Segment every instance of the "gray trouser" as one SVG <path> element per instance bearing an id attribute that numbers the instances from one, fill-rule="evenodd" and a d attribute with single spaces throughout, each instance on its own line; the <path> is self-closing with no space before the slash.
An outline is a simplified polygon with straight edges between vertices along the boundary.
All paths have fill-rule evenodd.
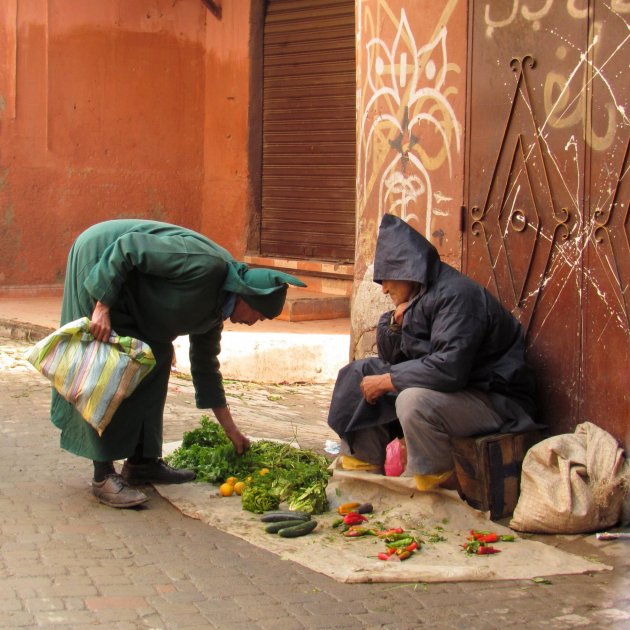
<path id="1" fill-rule="evenodd" d="M 396 398 L 396 412 L 405 437 L 407 452 L 407 463 L 406 474 L 437 474 L 453 469 L 450 442 L 450 437 L 466 437 L 499 431 L 503 421 L 485 394 L 476 390 L 467 390 L 451 393 L 446 393 L 423 388 L 410 388 L 402 391 Z M 386 446 L 391 436 L 386 424 L 357 431 L 353 439 L 352 454 L 360 460 L 380 465 L 384 463 Z M 342 454 L 350 454 L 346 443 L 342 443 Z"/>

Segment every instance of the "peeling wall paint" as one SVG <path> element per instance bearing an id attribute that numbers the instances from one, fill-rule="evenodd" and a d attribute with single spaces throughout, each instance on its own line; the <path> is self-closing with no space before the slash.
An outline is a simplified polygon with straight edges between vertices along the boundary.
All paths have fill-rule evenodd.
<path id="1" fill-rule="evenodd" d="M 357 143 L 357 215 L 358 233 L 352 318 L 353 333 L 351 355 L 358 358 L 374 352 L 374 328 L 379 314 L 392 306 L 372 281 L 371 266 L 378 227 L 384 213 L 393 213 L 405 219 L 434 243 L 446 261 L 459 267 L 461 254 L 459 211 L 462 202 L 466 3 L 453 0 L 438 3 L 373 0 L 360 0 L 357 5 L 358 116 Z"/>
<path id="2" fill-rule="evenodd" d="M 0 187 L 0 217 L 10 208 L 13 216 L 10 231 L 3 229 L 0 256 L 0 287 L 56 284 L 64 274 L 67 253 L 73 239 L 88 226 L 101 220 L 119 217 L 141 217 L 168 220 L 199 229 L 200 223 L 204 150 L 205 85 L 204 74 L 206 8 L 202 2 L 173 2 L 169 0 L 109 0 L 105 3 L 80 0 L 4 0 L 0 4 L 0 118 L 0 168 L 4 173 L 4 185 Z M 47 246 L 42 248 L 42 233 L 46 234 Z M 15 256 L 15 244 L 19 242 L 20 256 Z"/>

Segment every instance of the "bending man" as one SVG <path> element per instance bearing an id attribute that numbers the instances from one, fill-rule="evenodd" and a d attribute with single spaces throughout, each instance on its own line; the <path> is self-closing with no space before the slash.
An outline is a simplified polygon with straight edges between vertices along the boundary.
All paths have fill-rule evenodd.
<path id="1" fill-rule="evenodd" d="M 194 479 L 193 471 L 172 469 L 161 459 L 163 415 L 173 354 L 173 342 L 177 336 L 189 335 L 191 371 L 198 408 L 211 408 L 240 455 L 250 443 L 236 426 L 226 402 L 218 358 L 224 319 L 249 325 L 279 316 L 285 301 L 288 285 L 305 286 L 301 281 L 290 275 L 268 269 L 251 269 L 236 260 L 224 249 L 202 235 L 184 228 L 160 222 L 140 220 L 112 220 L 92 226 L 77 238 L 69 253 L 64 289 L 61 324 L 86 316 L 91 318 L 90 331 L 97 340 L 107 341 L 113 329 L 118 335 L 135 337 L 149 343 L 157 363 L 130 397 L 124 400 L 101 437 L 70 404 L 54 391 L 51 410 L 52 421 L 61 431 L 61 447 L 77 455 L 91 459 L 94 467 L 93 494 L 104 504 L 118 508 L 132 507 L 146 501 L 148 496 L 131 486 L 144 483 L 181 483 Z M 113 461 L 126 459 L 120 475 L 116 473 Z"/>

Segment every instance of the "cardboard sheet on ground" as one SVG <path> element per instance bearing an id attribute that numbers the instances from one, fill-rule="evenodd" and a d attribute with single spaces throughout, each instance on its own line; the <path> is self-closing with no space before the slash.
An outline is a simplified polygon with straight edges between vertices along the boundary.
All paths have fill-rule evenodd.
<path id="1" fill-rule="evenodd" d="M 485 556 L 467 556 L 462 548 L 470 529 L 494 531 L 499 534 L 517 534 L 507 528 L 489 520 L 486 514 L 470 508 L 454 491 L 440 490 L 428 493 L 417 492 L 412 478 L 384 476 L 336 469 L 328 485 L 328 493 L 331 509 L 328 513 L 314 517 L 318 522 L 317 528 L 309 535 L 293 539 L 286 539 L 265 532 L 259 516 L 242 510 L 239 496 L 220 497 L 217 485 L 194 483 L 172 486 L 156 485 L 156 490 L 183 513 L 294 562 L 342 582 L 440 582 L 527 579 L 546 576 L 607 570 L 611 567 L 568 553 L 546 544 L 517 537 L 515 542 L 498 543 L 501 553 Z M 375 536 L 347 539 L 331 525 L 338 517 L 336 506 L 349 501 L 372 502 L 375 511 L 369 517 L 370 523 L 378 522 L 387 527 L 402 527 L 427 541 L 434 537 L 446 538 L 438 542 L 427 542 L 410 558 L 401 562 L 377 560 L 377 554 L 385 549 L 384 543 Z"/>

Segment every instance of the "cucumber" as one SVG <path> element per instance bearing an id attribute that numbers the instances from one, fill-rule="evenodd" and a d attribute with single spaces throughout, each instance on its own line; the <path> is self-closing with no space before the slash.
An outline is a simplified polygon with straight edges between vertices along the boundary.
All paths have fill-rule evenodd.
<path id="1" fill-rule="evenodd" d="M 286 538 L 293 538 L 303 536 L 310 533 L 315 529 L 317 525 L 317 521 L 313 520 L 309 520 L 287 527 L 283 528 L 278 531 L 278 536 Z"/>
<path id="2" fill-rule="evenodd" d="M 265 532 L 272 534 L 278 533 L 280 529 L 291 527 L 306 521 L 284 520 L 285 521 L 272 522 L 267 524 L 265 528 Z"/>
<path id="3" fill-rule="evenodd" d="M 262 522 L 271 523 L 283 521 L 307 521 L 311 519 L 310 514 L 301 511 L 283 510 L 279 510 L 275 511 L 268 511 L 263 514 L 260 519 Z"/>

